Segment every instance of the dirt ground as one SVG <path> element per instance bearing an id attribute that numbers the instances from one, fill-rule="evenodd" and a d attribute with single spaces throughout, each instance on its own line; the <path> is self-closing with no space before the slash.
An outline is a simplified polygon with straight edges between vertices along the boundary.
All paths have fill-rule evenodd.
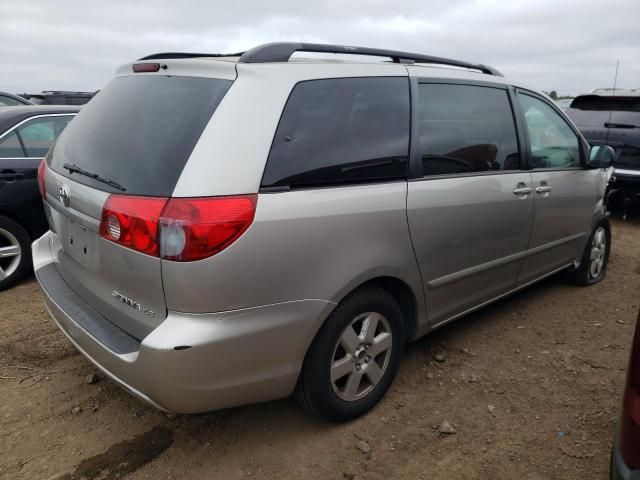
<path id="1" fill-rule="evenodd" d="M 0 479 L 226 479 L 247 478 L 389 479 L 607 479 L 610 446 L 615 428 L 631 336 L 640 303 L 640 219 L 614 222 L 614 242 L 607 279 L 593 288 L 569 287 L 559 275 L 444 328 L 408 347 L 398 378 L 381 404 L 365 417 L 344 425 L 325 424 L 310 417 L 290 399 L 203 415 L 169 417 L 142 404 L 105 378 L 90 384 L 85 377 L 95 371 L 48 319 L 33 279 L 0 294 Z M 438 427 L 445 419 L 455 428 L 456 434 L 438 434 Z M 444 353 L 443 363 L 433 357 Z"/>

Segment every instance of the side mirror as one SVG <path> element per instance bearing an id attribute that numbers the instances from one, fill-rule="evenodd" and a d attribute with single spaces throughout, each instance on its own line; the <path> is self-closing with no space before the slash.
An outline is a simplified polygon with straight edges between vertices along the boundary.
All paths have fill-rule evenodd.
<path id="1" fill-rule="evenodd" d="M 612 164 L 614 160 L 616 155 L 615 150 L 611 146 L 605 145 L 596 145 L 591 148 L 590 153 L 589 166 L 595 168 L 609 168 Z"/>

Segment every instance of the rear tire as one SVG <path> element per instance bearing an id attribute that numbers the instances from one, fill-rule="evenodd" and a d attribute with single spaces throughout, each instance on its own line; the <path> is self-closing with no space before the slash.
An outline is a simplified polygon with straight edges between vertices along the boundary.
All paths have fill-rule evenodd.
<path id="1" fill-rule="evenodd" d="M 605 278 L 611 246 L 611 233 L 609 221 L 605 218 L 596 223 L 587 242 L 579 267 L 568 272 L 568 277 L 570 282 L 576 285 L 583 286 L 591 285 L 599 282 Z"/>
<path id="2" fill-rule="evenodd" d="M 404 320 L 400 306 L 390 293 L 378 287 L 366 287 L 352 293 L 336 307 L 316 336 L 306 356 L 296 390 L 296 398 L 302 406 L 315 415 L 325 420 L 335 422 L 347 421 L 362 415 L 372 409 L 385 394 L 396 375 L 405 341 Z"/>
<path id="3" fill-rule="evenodd" d="M 23 278 L 29 271 L 31 267 L 31 240 L 27 232 L 21 225 L 6 217 L 0 215 L 0 291 L 7 289 L 14 285 Z"/>

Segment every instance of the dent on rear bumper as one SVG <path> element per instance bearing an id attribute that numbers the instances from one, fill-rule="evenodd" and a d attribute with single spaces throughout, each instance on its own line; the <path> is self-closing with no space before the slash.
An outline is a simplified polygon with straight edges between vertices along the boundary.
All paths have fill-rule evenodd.
<path id="1" fill-rule="evenodd" d="M 166 319 L 142 341 L 137 352 L 122 355 L 112 352 L 75 322 L 71 316 L 63 311 L 47 291 L 47 285 L 40 284 L 46 306 L 56 323 L 78 350 L 109 376 L 133 394 L 157 408 L 178 413 L 195 413 L 286 397 L 292 393 L 307 349 L 321 324 L 334 306 L 332 302 L 312 299 L 287 302 L 232 311 L 204 314 L 192 314 L 169 311 Z M 47 233 L 32 245 L 35 272 L 53 261 Z"/>

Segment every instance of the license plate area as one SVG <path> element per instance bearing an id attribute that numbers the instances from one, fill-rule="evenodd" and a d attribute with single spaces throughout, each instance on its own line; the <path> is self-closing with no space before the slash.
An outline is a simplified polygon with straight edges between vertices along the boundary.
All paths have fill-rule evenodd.
<path id="1" fill-rule="evenodd" d="M 88 228 L 68 218 L 65 223 L 65 230 L 61 237 L 63 250 L 67 255 L 90 271 L 97 271 L 99 262 L 98 241 L 98 236 Z"/>

